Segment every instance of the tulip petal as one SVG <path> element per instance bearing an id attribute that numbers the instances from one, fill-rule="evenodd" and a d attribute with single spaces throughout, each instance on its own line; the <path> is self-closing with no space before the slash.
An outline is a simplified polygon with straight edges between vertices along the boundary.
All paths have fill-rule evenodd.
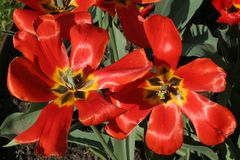
<path id="1" fill-rule="evenodd" d="M 74 8 L 74 12 L 81 12 L 88 11 L 89 8 L 94 4 L 95 4 L 95 1 L 97 0 L 75 0 L 75 2 L 78 6 L 75 10 Z"/>
<path id="2" fill-rule="evenodd" d="M 150 48 L 150 45 L 147 38 L 145 31 L 144 32 L 143 22 L 138 19 L 138 15 L 139 17 L 141 14 L 135 4 L 132 4 L 127 7 L 117 7 L 117 13 L 119 17 L 121 24 L 122 25 L 124 34 L 129 41 L 138 46 L 145 48 Z"/>
<path id="3" fill-rule="evenodd" d="M 7 80 L 8 89 L 12 95 L 20 99 L 25 101 L 38 102 L 44 102 L 55 99 L 56 97 L 50 90 L 50 89 L 54 84 L 51 80 L 45 77 L 39 69 L 39 68 L 34 65 L 31 61 L 25 58 L 15 58 L 10 64 L 9 66 Z"/>
<path id="4" fill-rule="evenodd" d="M 43 72 L 51 78 L 56 70 L 56 68 L 64 69 L 64 68 L 69 66 L 69 61 L 67 52 L 61 38 L 60 33 L 60 27 L 53 15 L 43 15 L 45 16 L 41 16 L 35 21 L 34 25 L 38 39 L 42 49 L 43 56 L 45 61 L 41 62 L 49 65 L 43 68 L 42 67 Z"/>
<path id="5" fill-rule="evenodd" d="M 57 19 L 56 17 L 57 20 L 60 24 L 61 31 L 62 37 L 67 38 L 65 39 L 70 39 L 70 28 L 75 25 L 78 24 L 82 24 L 86 23 L 91 24 L 92 22 L 91 14 L 88 12 L 79 12 L 75 13 L 69 12 L 67 12 L 63 14 L 56 15 Z"/>
<path id="6" fill-rule="evenodd" d="M 139 78 L 140 78 L 146 74 L 152 68 L 152 64 L 147 58 L 143 49 L 139 49 L 132 52 L 121 59 L 115 63 L 102 69 L 98 70 L 93 73 L 93 77 L 97 80 L 97 84 L 98 84 L 97 88 L 101 89 L 105 88 L 109 88 L 128 83 L 134 81 Z"/>
<path id="7" fill-rule="evenodd" d="M 95 6 L 99 6 L 97 7 L 102 8 L 100 9 L 107 12 L 112 16 L 114 16 L 116 14 L 115 5 L 114 1 L 110 1 L 100 0 L 96 0 Z"/>
<path id="8" fill-rule="evenodd" d="M 40 45 L 36 36 L 33 35 L 28 32 L 24 31 L 19 31 L 14 35 L 13 40 L 14 47 L 18 49 L 24 56 L 34 63 L 38 65 L 38 59 L 37 57 L 42 54 L 42 49 L 41 51 Z"/>
<path id="9" fill-rule="evenodd" d="M 44 11 L 44 9 L 41 5 L 41 0 L 18 0 L 24 3 L 31 8 L 39 11 Z"/>
<path id="10" fill-rule="evenodd" d="M 46 156 L 63 156 L 66 151 L 67 145 L 67 139 L 70 126 L 71 125 L 73 108 L 72 106 L 63 106 L 59 107 L 54 103 L 50 103 L 52 104 L 47 105 L 41 112 L 37 120 L 33 125 L 33 126 L 28 129 L 22 133 L 18 135 L 15 139 L 17 143 L 32 143 L 38 141 L 36 149 L 38 154 Z"/>
<path id="11" fill-rule="evenodd" d="M 152 112 L 150 116 L 149 122 L 149 126 L 146 133 L 145 140 L 147 145 L 150 149 L 156 153 L 160 154 L 169 155 L 173 154 L 176 150 L 180 148 L 183 142 L 183 123 L 180 110 L 179 111 L 179 107 L 174 104 L 173 104 L 165 106 L 161 105 L 155 107 Z"/>
<path id="12" fill-rule="evenodd" d="M 70 59 L 71 68 L 75 71 L 79 70 L 80 69 L 88 69 L 95 70 L 98 66 L 99 65 L 104 54 L 105 49 L 109 39 L 108 33 L 104 30 L 88 24 L 83 24 L 81 25 L 75 26 L 71 29 L 70 33 L 71 39 L 72 49 Z"/>
<path id="13" fill-rule="evenodd" d="M 21 30 L 26 31 L 32 34 L 35 34 L 35 31 L 33 27 L 34 20 L 39 16 L 43 14 L 42 12 L 35 11 L 23 9 L 15 9 L 13 15 L 13 20 L 16 26 Z"/>
<path id="14" fill-rule="evenodd" d="M 153 15 L 145 20 L 144 23 L 144 28 L 150 44 L 153 50 L 154 57 L 155 63 L 156 66 L 167 65 L 171 68 L 175 69 L 178 63 L 182 50 L 182 46 L 181 39 L 179 33 L 175 27 L 174 24 L 170 18 L 161 16 L 162 15 Z"/>
<path id="15" fill-rule="evenodd" d="M 127 137 L 129 133 L 127 133 L 127 134 L 122 131 L 118 126 L 116 123 L 116 121 L 112 120 L 114 121 L 110 121 L 108 125 L 105 126 L 105 131 L 106 131 L 108 135 L 112 136 L 112 137 L 117 139 L 120 140 L 121 140 Z"/>
<path id="16" fill-rule="evenodd" d="M 132 3 L 135 3 L 146 4 L 158 2 L 161 0 L 132 0 Z"/>
<path id="17" fill-rule="evenodd" d="M 210 91 L 213 92 L 221 92 L 225 90 L 226 80 L 225 82 L 226 74 L 223 69 L 215 64 L 211 59 L 205 58 L 199 58 L 181 67 L 176 70 L 175 74 L 184 79 L 183 83 L 185 88 L 198 92 Z"/>
<path id="18" fill-rule="evenodd" d="M 153 105 L 150 104 L 146 101 L 144 101 L 144 96 L 143 89 L 127 89 L 129 90 L 120 91 L 122 92 L 113 93 L 110 95 L 109 95 L 111 99 L 113 104 L 118 106 L 118 107 L 126 110 L 128 111 L 114 119 L 115 122 L 114 122 L 120 130 L 128 135 L 132 130 L 135 127 L 149 114 L 152 109 Z"/>
<path id="19" fill-rule="evenodd" d="M 75 102 L 75 104 L 78 110 L 79 116 L 79 121 L 83 123 L 83 124 L 87 126 L 92 125 L 96 125 L 106 121 L 108 121 L 112 119 L 125 112 L 126 111 L 117 107 L 105 100 L 101 94 L 96 91 L 91 91 L 88 96 L 86 100 L 79 100 Z"/>
<path id="20" fill-rule="evenodd" d="M 194 126 L 197 134 L 201 142 L 207 145 L 214 145 L 222 143 L 229 135 L 233 133 L 233 132 L 236 127 L 236 121 L 232 113 L 226 108 L 216 103 L 209 100 L 205 97 L 191 91 L 189 91 L 187 98 L 187 103 L 181 107 L 182 112 L 190 119 Z"/>

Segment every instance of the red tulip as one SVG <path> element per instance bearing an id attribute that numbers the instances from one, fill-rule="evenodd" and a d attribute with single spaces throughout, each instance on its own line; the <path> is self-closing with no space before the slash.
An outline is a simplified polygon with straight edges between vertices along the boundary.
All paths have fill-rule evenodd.
<path id="1" fill-rule="evenodd" d="M 18 135 L 14 140 L 18 143 L 30 143 L 38 141 L 37 146 L 37 153 L 48 156 L 53 155 L 63 155 L 66 150 L 68 133 L 71 123 L 73 108 L 75 105 L 79 113 L 79 119 L 85 126 L 95 125 L 114 118 L 125 111 L 117 107 L 105 100 L 99 91 L 101 89 L 114 87 L 131 82 L 141 77 L 151 69 L 152 65 L 148 60 L 143 49 L 136 50 L 129 54 L 110 66 L 96 70 L 99 65 L 109 38 L 106 31 L 88 24 L 76 25 L 70 29 L 71 47 L 70 59 L 61 38 L 61 29 L 54 16 L 50 15 L 45 15 L 39 17 L 35 22 L 35 35 L 25 31 L 18 32 L 14 37 L 14 46 L 23 53 L 25 57 L 17 57 L 11 62 L 9 66 L 7 83 L 10 93 L 23 101 L 42 102 L 50 101 L 50 103 L 43 109 L 35 123 L 29 129 Z"/>
<path id="2" fill-rule="evenodd" d="M 106 126 L 106 132 L 115 138 L 122 139 L 128 136 L 133 129 L 150 113 L 150 116 L 145 138 L 146 143 L 149 148 L 156 153 L 168 155 L 173 154 L 176 150 L 180 148 L 183 142 L 183 129 L 182 112 L 190 119 L 194 126 L 198 137 L 201 142 L 207 145 L 215 145 L 223 142 L 233 132 L 236 127 L 236 121 L 232 113 L 222 106 L 197 93 L 206 91 L 215 92 L 220 92 L 224 91 L 226 74 L 223 69 L 219 67 L 208 58 L 199 58 L 186 65 L 176 68 L 182 51 L 182 46 L 180 36 L 173 23 L 169 18 L 158 15 L 153 15 L 144 21 L 144 28 L 154 53 L 155 71 L 150 73 L 143 78 L 127 85 L 115 88 L 114 91 L 120 91 L 115 93 L 111 93 L 110 96 L 114 104 L 118 105 L 119 107 L 127 110 L 127 112 L 117 117 Z"/>
<path id="3" fill-rule="evenodd" d="M 68 32 L 72 26 L 76 24 L 87 23 L 92 23 L 92 21 L 90 13 L 88 13 L 88 8 L 96 1 L 94 0 L 20 0 L 30 7 L 35 10 L 20 9 L 16 9 L 13 14 L 13 18 L 14 22 L 19 29 L 27 31 L 33 34 L 34 33 L 34 29 L 33 25 L 34 21 L 38 16 L 46 14 L 53 14 L 58 20 L 60 24 L 61 28 L 61 33 L 65 38 L 69 38 L 69 32 Z"/>
<path id="4" fill-rule="evenodd" d="M 141 47 L 148 48 L 150 48 L 150 46 L 143 28 L 142 16 L 144 16 L 153 9 L 153 5 L 151 3 L 157 2 L 160 0 L 122 0 L 124 1 L 116 0 L 96 0 L 96 4 L 94 5 L 98 6 L 105 11 L 107 11 L 110 15 L 114 16 L 116 11 L 121 23 L 121 24 L 123 28 L 123 31 L 127 39 L 132 42 L 132 43 Z M 146 9 L 139 8 L 137 4 L 149 4 L 146 8 Z"/>
<path id="5" fill-rule="evenodd" d="M 223 23 L 231 25 L 235 25 L 240 23 L 240 0 L 213 0 L 212 3 L 213 5 L 218 11 L 221 15 L 218 20 L 219 23 Z"/>

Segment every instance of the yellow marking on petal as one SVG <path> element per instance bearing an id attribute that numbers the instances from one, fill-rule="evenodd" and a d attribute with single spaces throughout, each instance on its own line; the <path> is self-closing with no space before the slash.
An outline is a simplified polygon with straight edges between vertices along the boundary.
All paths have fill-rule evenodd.
<path id="1" fill-rule="evenodd" d="M 233 2 L 234 7 L 238 9 L 240 9 L 240 4 L 237 4 Z"/>
<path id="2" fill-rule="evenodd" d="M 55 98 L 54 103 L 58 105 L 59 107 L 60 108 L 64 106 L 67 106 L 74 105 L 75 98 L 74 97 L 73 92 L 68 92 L 64 94 L 63 94 L 56 99 Z"/>
<path id="3" fill-rule="evenodd" d="M 60 68 L 56 68 L 56 69 L 52 77 L 52 81 L 53 80 L 59 84 L 56 85 L 62 84 L 60 85 L 65 85 L 65 80 L 64 82 L 63 76 L 66 76 L 66 74 L 69 69 L 70 68 L 66 67 L 62 69 Z M 54 86 L 53 88 L 55 88 Z"/>
<path id="4" fill-rule="evenodd" d="M 78 70 L 73 72 L 73 77 L 80 75 L 82 76 L 80 77 L 84 77 L 83 72 L 83 70 L 81 69 Z"/>
<path id="5" fill-rule="evenodd" d="M 169 104 L 173 104 L 173 103 L 179 106 L 182 106 L 185 102 L 186 104 L 187 91 L 183 86 L 183 79 L 175 75 L 174 74 L 174 70 L 170 69 L 165 66 L 163 66 L 158 68 L 158 75 L 149 79 L 145 80 L 146 86 L 144 86 L 145 91 L 144 89 L 143 95 L 144 99 L 149 103 L 155 105 L 162 104 L 168 106 Z"/>
<path id="6" fill-rule="evenodd" d="M 96 90 L 98 86 L 98 81 L 96 77 L 92 74 L 90 74 L 86 79 L 84 82 L 84 85 L 78 90 L 83 91 L 87 91 Z"/>
<path id="7" fill-rule="evenodd" d="M 42 0 L 40 3 L 42 7 L 43 10 L 49 13 L 56 14 L 56 13 L 71 12 L 76 8 L 78 7 L 78 5 L 76 1 L 74 0 Z"/>
<path id="8" fill-rule="evenodd" d="M 139 5 L 137 5 L 138 10 L 141 11 L 145 8 L 144 7 Z"/>

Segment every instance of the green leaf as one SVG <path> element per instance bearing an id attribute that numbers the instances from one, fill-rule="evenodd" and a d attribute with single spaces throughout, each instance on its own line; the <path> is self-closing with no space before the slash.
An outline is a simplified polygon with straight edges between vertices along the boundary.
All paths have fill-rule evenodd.
<path id="1" fill-rule="evenodd" d="M 7 144 L 2 147 L 11 147 L 19 144 L 14 140 L 16 139 L 11 140 L 8 144 Z"/>
<path id="2" fill-rule="evenodd" d="M 213 150 L 208 147 L 200 145 L 194 144 L 188 144 L 184 143 L 182 146 L 182 148 L 189 149 L 190 149 L 191 152 L 197 152 L 204 155 L 205 156 L 212 160 L 217 160 L 219 159 L 217 155 Z"/>
<path id="3" fill-rule="evenodd" d="M 144 141 L 144 128 L 139 126 L 139 124 L 135 129 L 135 137 L 136 141 Z"/>
<path id="4" fill-rule="evenodd" d="M 128 160 L 134 160 L 135 150 L 135 136 L 136 138 L 135 133 L 136 133 L 135 129 L 133 130 L 132 130 L 131 134 L 127 137 L 126 142 L 127 154 Z"/>
<path id="5" fill-rule="evenodd" d="M 39 114 L 41 109 L 47 105 L 47 103 L 31 103 L 31 108 L 30 106 L 26 113 L 18 112 L 12 114 L 7 117 L 1 125 L 0 128 L 0 136 L 3 137 L 10 139 L 11 139 L 20 133 L 32 126 L 33 124 L 36 120 Z"/>
<path id="6" fill-rule="evenodd" d="M 122 140 L 119 140 L 112 138 L 113 144 L 114 153 L 119 160 L 134 160 L 135 150 L 135 136 L 136 138 L 135 133 L 135 128 L 128 137 Z"/>
<path id="7" fill-rule="evenodd" d="M 113 143 L 114 155 L 120 160 L 128 160 L 127 156 L 126 145 L 126 139 L 120 140 L 119 140 L 112 138 Z"/>
<path id="8" fill-rule="evenodd" d="M 212 35 L 207 26 L 203 25 L 198 25 L 192 24 L 190 27 L 186 28 L 182 37 L 183 49 L 183 55 L 188 56 L 192 56 L 203 57 L 211 54 L 215 54 L 217 51 L 217 45 L 218 39 L 212 36 Z"/>
<path id="9" fill-rule="evenodd" d="M 80 144 L 84 146 L 89 147 L 96 149 L 101 150 L 103 151 L 104 149 L 98 139 L 96 135 L 92 132 L 86 131 L 82 131 L 78 129 L 75 130 L 69 133 L 68 141 L 73 143 Z M 102 134 L 102 136 L 107 143 L 108 141 L 109 146 L 111 147 L 112 144 L 111 139 L 110 137 L 105 134 Z"/>
<path id="10" fill-rule="evenodd" d="M 116 18 L 115 17 L 112 24 L 113 30 L 113 32 L 116 44 L 117 49 L 119 56 L 119 58 L 121 58 L 127 54 L 127 52 L 125 48 L 127 43 L 125 36 L 123 34 L 117 26 L 119 26 L 119 23 L 118 23 Z"/>
<path id="11" fill-rule="evenodd" d="M 182 30 L 190 20 L 196 11 L 200 6 L 202 4 L 203 0 L 161 0 L 161 1 L 157 3 L 155 8 L 154 13 L 156 13 L 160 14 L 164 16 L 169 16 L 173 21 L 177 27 L 178 29 Z"/>
<path id="12" fill-rule="evenodd" d="M 1 137 L 5 137 L 9 139 L 11 139 L 17 135 L 18 134 L 29 128 L 36 120 L 40 112 L 39 109 L 38 111 L 34 111 L 29 113 L 21 113 L 17 112 L 10 115 L 5 119 L 0 128 L 0 135 Z"/>
<path id="13" fill-rule="evenodd" d="M 107 160 L 107 155 L 105 153 L 100 150 L 98 150 L 93 148 L 89 148 L 90 151 L 97 156 L 102 160 Z"/>

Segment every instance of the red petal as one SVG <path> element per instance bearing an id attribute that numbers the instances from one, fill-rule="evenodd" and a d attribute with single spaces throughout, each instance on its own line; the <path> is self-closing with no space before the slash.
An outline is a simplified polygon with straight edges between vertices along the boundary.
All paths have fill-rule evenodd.
<path id="1" fill-rule="evenodd" d="M 88 11 L 89 8 L 94 4 L 95 4 L 95 1 L 97 0 L 75 0 L 75 1 L 78 5 L 78 7 L 72 11 L 77 12 Z"/>
<path id="2" fill-rule="evenodd" d="M 56 97 L 50 90 L 50 89 L 54 84 L 52 81 L 45 77 L 39 69 L 29 60 L 25 58 L 15 58 L 9 65 L 7 81 L 8 88 L 11 93 L 11 94 L 20 99 L 25 101 L 38 102 L 45 102 L 56 98 Z"/>
<path id="3" fill-rule="evenodd" d="M 175 69 L 178 63 L 182 50 L 182 45 L 180 36 L 171 19 L 167 17 L 164 17 L 160 15 L 153 15 L 145 20 L 144 23 L 144 28 L 146 32 L 149 41 L 154 53 L 155 63 L 158 67 L 164 64 L 169 66 L 174 69 Z"/>
<path id="4" fill-rule="evenodd" d="M 240 10 L 232 12 L 230 10 L 233 6 L 234 8 L 233 4 L 237 4 L 239 3 L 238 0 L 233 1 L 227 0 L 213 0 L 212 3 L 213 6 L 218 10 L 221 15 L 218 19 L 217 21 L 220 23 L 223 23 L 231 25 L 235 25 L 239 23 L 240 23 Z"/>
<path id="5" fill-rule="evenodd" d="M 114 16 L 116 12 L 115 10 L 116 8 L 115 9 L 115 5 L 114 1 L 109 1 L 105 2 L 104 0 L 96 0 L 96 1 L 95 5 L 102 9 L 102 10 L 107 12 L 112 16 Z"/>
<path id="6" fill-rule="evenodd" d="M 37 37 L 25 31 L 18 31 L 14 36 L 13 41 L 14 47 L 18 49 L 24 56 L 33 62 L 37 64 L 38 58 L 37 60 L 38 55 L 41 55 L 42 53 L 42 51 L 39 45 L 40 45 L 38 41 Z"/>
<path id="7" fill-rule="evenodd" d="M 117 107 L 105 100 L 101 94 L 95 91 L 91 91 L 88 96 L 86 100 L 79 100 L 75 102 L 75 104 L 78 110 L 79 116 L 79 121 L 80 121 L 85 125 L 87 126 L 92 125 L 96 125 L 114 118 L 121 114 L 125 112 L 126 111 Z"/>
<path id="8" fill-rule="evenodd" d="M 33 125 L 33 126 L 19 135 L 15 138 L 16 142 L 21 143 L 31 143 L 37 141 L 38 141 L 37 146 L 37 153 L 41 155 L 48 156 L 62 156 L 66 152 L 67 144 L 67 140 L 69 129 L 71 124 L 73 108 L 72 106 L 62 106 L 60 107 L 53 103 L 47 105 L 41 112 L 37 120 Z"/>
<path id="9" fill-rule="evenodd" d="M 220 105 L 209 100 L 203 96 L 199 95 L 196 93 L 190 91 L 188 94 L 187 98 L 187 102 L 183 107 L 182 105 L 181 109 L 187 116 L 190 119 L 194 126 L 197 134 L 201 142 L 207 145 L 215 145 L 223 142 L 229 135 L 233 133 L 233 132 L 236 127 L 236 121 L 232 113 L 224 107 Z"/>
<path id="10" fill-rule="evenodd" d="M 197 92 L 211 91 L 212 92 L 221 92 L 225 90 L 226 80 L 225 82 L 226 74 L 223 69 L 215 64 L 211 59 L 205 58 L 198 58 L 190 63 L 181 67 L 176 70 L 175 74 L 184 79 L 183 84 L 184 82 L 184 87 Z"/>
<path id="11" fill-rule="evenodd" d="M 160 105 L 155 107 L 152 112 L 149 121 L 149 126 L 146 133 L 145 140 L 148 147 L 154 152 L 160 154 L 168 155 L 172 154 L 176 152 L 176 150 L 180 148 L 183 142 L 183 122 L 181 117 L 181 113 L 179 109 L 175 104 L 173 104 L 166 106 Z"/>
<path id="12" fill-rule="evenodd" d="M 161 0 L 132 0 L 132 3 L 135 3 L 146 4 L 158 2 Z"/>
<path id="13" fill-rule="evenodd" d="M 96 78 L 98 84 L 98 88 L 100 89 L 105 88 L 109 88 L 128 83 L 134 81 L 139 78 L 140 78 L 146 74 L 152 67 L 152 63 L 148 60 L 143 49 L 138 49 L 127 55 L 115 63 L 111 65 L 97 71 L 93 73 L 94 78 Z"/>
<path id="14" fill-rule="evenodd" d="M 114 138 L 121 140 L 127 137 L 129 135 L 125 133 L 118 127 L 118 126 L 114 120 L 112 122 L 111 120 L 109 124 L 105 126 L 105 129 L 107 133 L 108 134 Z"/>
<path id="15" fill-rule="evenodd" d="M 228 12 L 224 10 L 225 11 L 221 11 L 220 14 L 222 15 L 218 18 L 217 22 L 222 23 L 228 24 L 231 25 L 236 25 L 240 23 L 240 9 L 238 12 L 234 13 L 228 13 Z"/>
<path id="16" fill-rule="evenodd" d="M 143 89 L 128 89 L 130 90 L 125 90 L 120 92 L 114 93 L 113 92 L 110 96 L 113 103 L 119 107 L 124 109 L 128 111 L 127 112 L 115 118 L 115 123 L 121 131 L 127 134 L 136 126 L 149 114 L 152 109 L 153 106 L 144 100 L 144 96 Z"/>
<path id="17" fill-rule="evenodd" d="M 129 41 L 138 46 L 145 48 L 150 48 L 150 44 L 149 43 L 143 27 L 143 22 L 138 19 L 138 15 L 139 17 L 141 14 L 135 4 L 132 4 L 127 7 L 117 7 L 117 13 L 119 17 L 121 24 L 122 25 L 124 34 Z"/>
<path id="18" fill-rule="evenodd" d="M 82 24 L 82 25 L 75 26 L 70 30 L 72 48 L 70 60 L 70 63 L 73 70 L 76 71 L 80 69 L 91 68 L 89 69 L 95 70 L 98 66 L 104 54 L 105 49 L 109 39 L 108 34 L 105 30 L 96 27 L 91 25 L 86 24 Z"/>
<path id="19" fill-rule="evenodd" d="M 81 12 L 73 13 L 71 12 L 67 12 L 63 14 L 56 15 L 57 19 L 58 22 L 60 23 L 61 31 L 62 36 L 68 39 L 70 39 L 70 28 L 75 25 L 78 24 L 82 24 L 86 23 L 91 24 L 92 22 L 91 14 L 88 12 Z"/>
<path id="20" fill-rule="evenodd" d="M 32 34 L 35 34 L 35 31 L 33 27 L 33 23 L 36 18 L 41 15 L 42 15 L 42 13 L 37 11 L 28 10 L 22 9 L 15 9 L 14 13 L 13 14 L 13 20 L 16 26 L 21 30 L 27 31 L 28 32 Z"/>
<path id="21" fill-rule="evenodd" d="M 35 26 L 36 33 L 40 43 L 42 50 L 43 56 L 45 61 L 41 62 L 49 65 L 41 69 L 50 77 L 52 77 L 53 73 L 55 72 L 56 68 L 60 68 L 62 69 L 66 67 L 68 67 L 69 63 L 68 55 L 64 45 L 62 41 L 62 39 L 60 35 L 60 26 L 56 21 L 53 15 L 45 15 L 44 16 L 40 16 L 35 22 L 34 26 Z M 44 66 L 44 64 L 41 65 Z"/>
<path id="22" fill-rule="evenodd" d="M 18 0 L 24 3 L 31 8 L 39 11 L 44 11 L 44 7 L 43 9 L 41 5 L 42 0 Z"/>

